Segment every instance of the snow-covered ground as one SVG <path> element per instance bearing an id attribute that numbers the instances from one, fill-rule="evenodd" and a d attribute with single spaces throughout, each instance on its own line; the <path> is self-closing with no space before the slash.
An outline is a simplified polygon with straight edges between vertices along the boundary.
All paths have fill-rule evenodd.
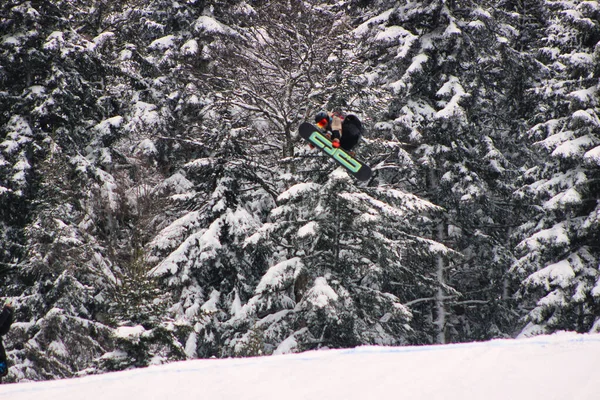
<path id="1" fill-rule="evenodd" d="M 300 354 L 240 359 L 188 361 L 122 372 L 57 381 L 0 385 L 0 399 L 21 400 L 121 400 L 144 399 L 207 400 L 276 399 L 280 400 L 309 399 L 329 400 L 334 399 L 408 399 L 413 400 L 516 399 L 539 400 L 561 399 L 600 400 L 600 335 L 578 335 L 571 332 L 533 338 L 438 346 L 404 347 L 363 347 L 346 350 L 315 351 Z"/>

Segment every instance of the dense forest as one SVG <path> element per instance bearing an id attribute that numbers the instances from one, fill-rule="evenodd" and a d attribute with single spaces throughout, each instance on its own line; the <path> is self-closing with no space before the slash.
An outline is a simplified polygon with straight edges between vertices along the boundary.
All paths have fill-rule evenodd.
<path id="1" fill-rule="evenodd" d="M 467 1 L 261 0 L 3 0 L 0 9 L 0 298 L 14 302 L 16 321 L 4 339 L 10 361 L 9 382 L 54 379 L 195 358 L 266 355 L 369 344 L 394 345 L 462 342 L 569 331 L 600 332 L 600 2 L 573 0 Z M 358 115 L 367 129 L 356 154 L 373 168 L 373 176 L 368 182 L 358 182 L 297 136 L 297 127 L 323 109 Z"/>

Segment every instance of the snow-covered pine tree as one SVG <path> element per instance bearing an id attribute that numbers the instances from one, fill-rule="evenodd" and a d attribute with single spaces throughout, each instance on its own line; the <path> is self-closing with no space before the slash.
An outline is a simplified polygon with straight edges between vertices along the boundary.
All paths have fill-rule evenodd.
<path id="1" fill-rule="evenodd" d="M 169 154 L 161 153 L 150 137 L 166 135 L 169 114 L 163 103 L 172 91 L 162 85 L 160 69 L 150 68 L 155 58 L 145 58 L 164 27 L 159 17 L 170 19 L 163 8 L 168 2 L 154 3 L 142 11 L 127 2 L 106 4 L 79 2 L 26 3 L 9 1 L 2 4 L 4 39 L 1 43 L 2 81 L 8 84 L 0 99 L 4 112 L 0 117 L 0 126 L 5 136 L 2 169 L 2 201 L 7 204 L 2 222 L 8 239 L 1 247 L 10 249 L 9 264 L 16 264 L 11 294 L 17 297 L 19 319 L 32 322 L 16 326 L 22 350 L 13 355 L 18 365 L 9 379 L 43 379 L 68 376 L 88 366 L 93 358 L 112 348 L 112 341 L 107 339 L 110 328 L 94 320 L 111 323 L 125 319 L 107 317 L 109 310 L 107 291 L 123 282 L 120 278 L 161 219 L 148 215 L 157 211 L 143 210 L 143 203 L 161 204 L 150 190 L 157 185 L 156 160 L 168 158 Z M 27 366 L 24 357 L 28 355 L 36 362 Z M 84 355 L 76 355 L 82 346 L 89 350 Z"/>
<path id="2" fill-rule="evenodd" d="M 507 207 L 511 192 L 511 160 L 505 155 L 512 144 L 507 138 L 512 126 L 496 114 L 498 102 L 505 95 L 498 89 L 503 78 L 500 66 L 514 61 L 509 57 L 503 60 L 502 49 L 511 42 L 514 31 L 509 25 L 497 21 L 494 10 L 484 2 L 474 5 L 433 0 L 395 5 L 383 4 L 379 12 L 371 16 L 355 29 L 367 48 L 370 81 L 390 88 L 396 96 L 390 105 L 388 118 L 375 125 L 374 134 L 381 138 L 377 157 L 382 162 L 379 178 L 409 190 L 413 190 L 447 210 L 432 237 L 463 253 L 464 257 L 449 264 L 438 260 L 438 293 L 427 303 L 421 303 L 423 314 L 431 316 L 422 320 L 423 341 L 459 341 L 467 338 L 478 339 L 507 334 L 512 329 L 510 308 L 502 297 L 505 289 L 504 276 L 511 260 L 508 239 L 512 216 Z"/>
<path id="3" fill-rule="evenodd" d="M 206 156 L 188 162 L 183 169 L 189 190 L 179 196 L 185 196 L 187 208 L 180 211 L 180 217 L 160 232 L 147 247 L 158 264 L 150 274 L 160 278 L 174 295 L 174 303 L 170 310 L 179 324 L 188 327 L 189 333 L 185 338 L 185 351 L 188 357 L 201 357 L 220 356 L 222 343 L 222 323 L 236 313 L 241 301 L 248 300 L 256 284 L 256 280 L 264 271 L 264 254 L 259 250 L 250 253 L 243 248 L 243 244 L 249 235 L 261 224 L 273 201 L 270 185 L 264 178 L 269 176 L 270 171 L 254 160 L 243 138 L 247 132 L 247 120 L 236 121 L 237 115 L 223 109 L 212 111 L 204 127 L 204 131 L 195 138 L 200 153 Z"/>
<path id="4" fill-rule="evenodd" d="M 519 293 L 526 324 L 522 334 L 550 333 L 557 330 L 600 331 L 600 280 L 598 244 L 600 240 L 599 197 L 600 111 L 598 97 L 600 26 L 599 22 L 600 8 L 596 2 L 578 1 L 545 1 L 550 17 L 545 34 L 539 41 L 537 55 L 539 63 L 544 66 L 545 76 L 533 89 L 538 100 L 527 136 L 532 149 L 530 162 L 522 177 L 523 186 L 515 193 L 528 208 L 529 221 L 520 226 L 515 235 L 520 258 L 514 263 L 513 272 L 522 282 Z"/>
<path id="5" fill-rule="evenodd" d="M 431 264 L 414 262 L 419 258 L 430 258 L 434 255 L 447 253 L 448 249 L 439 243 L 412 234 L 412 223 L 437 210 L 435 206 L 414 196 L 396 190 L 383 188 L 362 189 L 340 168 L 331 173 L 325 183 L 298 183 L 278 196 L 278 206 L 271 211 L 270 220 L 245 242 L 247 250 L 268 243 L 271 249 L 270 266 L 254 290 L 254 294 L 228 323 L 229 333 L 226 349 L 232 355 L 284 353 L 327 347 L 339 348 L 365 344 L 399 344 L 408 342 L 412 334 L 409 323 L 411 312 L 401 304 L 421 292 L 417 287 L 428 285 Z"/>
<path id="6" fill-rule="evenodd" d="M 31 379 L 36 380 L 70 376 L 106 350 L 110 345 L 109 328 L 93 321 L 99 302 L 96 287 L 110 281 L 110 273 L 102 269 L 106 264 L 97 241 L 85 231 L 85 205 L 80 200 L 89 183 L 86 179 L 71 179 L 75 169 L 71 161 L 90 141 L 90 128 L 99 117 L 95 104 L 101 93 L 95 81 L 106 72 L 106 66 L 91 47 L 91 43 L 74 29 L 72 25 L 85 19 L 84 13 L 73 8 L 71 2 L 36 3 L 9 1 L 1 4 L 3 39 L 0 44 L 3 90 L 0 100 L 1 104 L 0 127 L 4 136 L 2 147 L 3 157 L 2 192 L 3 225 L 8 226 L 7 233 L 18 232 L 7 241 L 9 246 L 19 243 L 10 259 L 15 265 L 11 284 L 2 287 L 12 297 L 17 308 L 17 321 L 7 341 L 10 355 L 15 364 L 9 375 L 8 380 Z"/>
<path id="7" fill-rule="evenodd" d="M 201 92 L 182 72 L 189 61 L 199 56 L 199 48 L 210 42 L 217 42 L 207 35 L 204 27 L 212 6 L 207 3 L 205 9 L 167 1 L 153 1 L 142 5 L 125 3 L 108 7 L 103 20 L 108 29 L 115 30 L 113 51 L 111 57 L 116 73 L 110 77 L 113 88 L 127 94 L 124 98 L 115 100 L 117 115 L 100 124 L 107 128 L 115 128 L 121 134 L 109 150 L 125 158 L 129 164 L 126 174 L 120 174 L 119 193 L 123 204 L 121 217 L 118 222 L 126 222 L 128 236 L 119 238 L 117 230 L 110 235 L 124 251 L 120 255 L 118 281 L 107 296 L 111 301 L 108 311 L 112 323 L 119 326 L 116 332 L 115 345 L 118 350 L 105 354 L 87 372 L 92 373 L 165 362 L 186 357 L 184 344 L 190 329 L 188 325 L 175 323 L 166 307 L 180 300 L 174 296 L 164 294 L 164 286 L 159 286 L 159 280 L 148 271 L 157 264 L 152 245 L 146 246 L 160 230 L 170 225 L 190 203 L 193 184 L 186 177 L 182 167 L 188 157 L 197 156 L 198 144 L 191 138 L 201 124 L 203 118 L 197 114 L 205 105 L 208 94 Z"/>

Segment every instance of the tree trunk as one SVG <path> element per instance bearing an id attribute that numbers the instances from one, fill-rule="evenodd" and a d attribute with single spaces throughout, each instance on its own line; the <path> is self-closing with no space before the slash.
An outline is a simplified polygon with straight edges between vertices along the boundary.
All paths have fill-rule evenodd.
<path id="1" fill-rule="evenodd" d="M 441 344 L 445 344 L 446 342 L 445 327 L 446 323 L 446 310 L 444 302 L 444 297 L 445 277 L 444 273 L 445 269 L 445 262 L 442 255 L 437 255 L 437 262 L 436 275 L 438 286 L 434 297 L 436 316 L 434 323 L 436 330 L 436 343 Z M 436 170 L 432 168 L 429 172 L 428 184 L 430 193 L 435 193 L 439 184 L 438 174 Z M 445 224 L 441 219 L 437 226 L 437 237 L 435 238 L 439 243 L 443 243 L 445 238 Z"/>
<path id="2" fill-rule="evenodd" d="M 445 276 L 444 278 L 445 263 L 442 255 L 437 255 L 437 264 L 436 277 L 438 281 L 438 288 L 435 295 L 436 319 L 434 322 L 437 331 L 436 338 L 436 342 L 439 344 L 445 344 L 446 342 L 445 328 L 446 320 L 446 310 L 444 302 L 444 294 Z M 443 242 L 444 236 L 444 223 L 440 222 L 438 225 L 438 236 L 437 238 L 440 243 Z"/>

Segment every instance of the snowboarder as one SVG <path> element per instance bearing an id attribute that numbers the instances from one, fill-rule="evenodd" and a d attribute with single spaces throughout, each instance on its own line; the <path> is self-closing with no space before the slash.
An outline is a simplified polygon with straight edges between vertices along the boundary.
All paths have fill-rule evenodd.
<path id="1" fill-rule="evenodd" d="M 7 302 L 0 313 L 0 384 L 2 378 L 8 374 L 8 369 L 7 358 L 5 350 L 2 343 L 1 336 L 5 335 L 8 331 L 13 321 L 13 310 L 11 302 Z"/>
<path id="2" fill-rule="evenodd" d="M 371 178 L 372 172 L 370 167 L 356 158 L 353 149 L 358 142 L 363 132 L 362 124 L 356 116 L 348 114 L 345 118 L 338 114 L 329 114 L 324 111 L 320 111 L 315 117 L 315 125 L 308 122 L 303 123 L 298 127 L 299 136 L 308 141 L 311 148 L 317 148 L 332 158 L 352 175 L 360 181 L 365 181 Z"/>
<path id="3" fill-rule="evenodd" d="M 361 121 L 354 115 L 350 115 L 344 116 L 339 113 L 332 113 L 330 114 L 325 111 L 320 111 L 315 116 L 315 122 L 318 127 L 325 131 L 327 138 L 331 140 L 334 147 L 340 147 L 353 155 L 352 149 L 355 147 L 363 133 L 363 129 Z"/>

